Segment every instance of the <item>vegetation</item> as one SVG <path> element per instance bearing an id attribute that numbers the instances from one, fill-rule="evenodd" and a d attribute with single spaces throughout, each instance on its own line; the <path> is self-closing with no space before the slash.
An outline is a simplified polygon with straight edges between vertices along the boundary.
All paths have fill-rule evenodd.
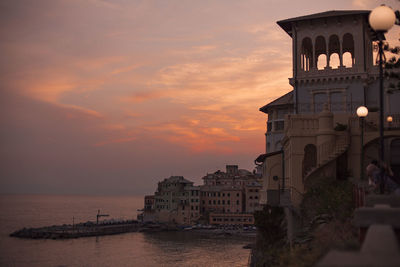
<path id="1" fill-rule="evenodd" d="M 336 131 L 345 131 L 347 129 L 347 125 L 339 123 L 336 123 L 336 125 L 334 129 Z"/>
<path id="2" fill-rule="evenodd" d="M 255 214 L 255 222 L 258 229 L 258 234 L 256 247 L 253 251 L 255 262 L 255 266 L 313 266 L 328 250 L 333 248 L 344 249 L 355 249 L 359 248 L 357 236 L 357 229 L 351 225 L 351 220 L 354 209 L 352 198 L 352 184 L 346 180 L 337 180 L 332 178 L 322 177 L 318 177 L 318 179 L 307 181 L 307 190 L 300 208 L 300 223 L 294 238 L 292 249 L 286 240 L 286 227 L 284 211 L 282 207 L 276 207 L 266 206 L 263 211 L 260 211 Z"/>

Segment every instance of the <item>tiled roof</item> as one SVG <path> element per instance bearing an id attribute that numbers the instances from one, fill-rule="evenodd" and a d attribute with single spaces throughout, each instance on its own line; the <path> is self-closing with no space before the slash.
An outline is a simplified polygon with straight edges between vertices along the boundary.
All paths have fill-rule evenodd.
<path id="1" fill-rule="evenodd" d="M 268 113 L 268 110 L 270 107 L 274 107 L 284 105 L 293 105 L 293 90 L 280 97 L 264 106 L 259 109 L 261 112 Z"/>

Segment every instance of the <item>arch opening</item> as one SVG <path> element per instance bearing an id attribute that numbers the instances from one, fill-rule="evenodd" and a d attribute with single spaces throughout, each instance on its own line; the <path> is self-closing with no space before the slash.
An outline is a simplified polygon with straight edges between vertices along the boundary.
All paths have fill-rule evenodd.
<path id="1" fill-rule="evenodd" d="M 313 47 L 311 39 L 309 37 L 305 37 L 302 42 L 301 59 L 301 64 L 302 70 L 307 71 L 309 71 L 313 66 Z"/>
<path id="2" fill-rule="evenodd" d="M 352 34 L 348 33 L 347 33 L 343 35 L 342 47 L 343 57 L 343 65 L 349 68 L 354 66 L 355 64 L 355 56 L 354 39 Z"/>
<path id="3" fill-rule="evenodd" d="M 325 38 L 322 36 L 318 36 L 315 41 L 315 49 L 316 65 L 318 70 L 320 70 L 324 69 L 327 65 L 327 51 Z"/>

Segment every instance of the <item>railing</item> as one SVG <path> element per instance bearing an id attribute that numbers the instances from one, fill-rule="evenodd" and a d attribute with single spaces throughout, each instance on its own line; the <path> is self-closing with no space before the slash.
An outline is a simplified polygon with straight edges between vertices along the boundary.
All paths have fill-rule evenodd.
<path id="1" fill-rule="evenodd" d="M 340 102 L 328 102 L 328 110 L 333 112 L 334 113 L 354 113 L 355 115 L 356 110 L 359 106 L 363 105 L 363 102 L 357 102 L 359 101 L 355 102 L 350 102 L 346 103 Z M 299 113 L 319 113 L 323 110 L 325 103 L 325 102 L 305 103 L 298 102 L 297 106 Z"/>
<path id="2" fill-rule="evenodd" d="M 364 131 L 367 132 L 374 132 L 379 131 L 379 113 L 377 112 L 370 112 L 366 118 L 365 119 Z M 385 113 L 384 130 L 386 131 L 395 130 L 399 130 L 400 128 L 400 114 L 391 114 L 392 120 L 393 118 L 392 122 L 388 122 L 387 120 L 387 116 Z M 354 116 L 349 119 L 349 125 L 351 129 L 360 129 L 360 120 L 358 117 Z"/>
<path id="3" fill-rule="evenodd" d="M 309 131 L 313 132 L 318 130 L 319 125 L 318 122 L 318 118 L 313 115 L 290 115 L 284 128 L 284 129 L 286 133 L 289 129 L 293 129 L 303 131 Z"/>
<path id="4" fill-rule="evenodd" d="M 323 164 L 331 158 L 333 159 L 336 155 L 337 157 L 339 153 L 344 152 L 349 142 L 349 138 L 347 132 L 345 132 L 345 134 L 337 136 L 335 141 L 328 141 L 322 144 L 317 147 L 317 164 L 319 165 Z"/>

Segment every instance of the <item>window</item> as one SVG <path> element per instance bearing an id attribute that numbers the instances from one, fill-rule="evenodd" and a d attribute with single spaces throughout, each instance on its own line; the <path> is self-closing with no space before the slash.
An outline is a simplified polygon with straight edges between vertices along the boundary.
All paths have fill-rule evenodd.
<path id="1" fill-rule="evenodd" d="M 238 199 L 236 202 L 237 206 L 238 205 L 240 204 Z"/>
<path id="2" fill-rule="evenodd" d="M 236 196 L 239 197 L 239 193 L 237 193 Z"/>
<path id="3" fill-rule="evenodd" d="M 230 193 L 228 193 L 228 197 L 230 197 Z"/>
<path id="4" fill-rule="evenodd" d="M 280 131 L 284 130 L 284 121 L 276 121 L 275 124 L 275 129 L 276 131 Z"/>

